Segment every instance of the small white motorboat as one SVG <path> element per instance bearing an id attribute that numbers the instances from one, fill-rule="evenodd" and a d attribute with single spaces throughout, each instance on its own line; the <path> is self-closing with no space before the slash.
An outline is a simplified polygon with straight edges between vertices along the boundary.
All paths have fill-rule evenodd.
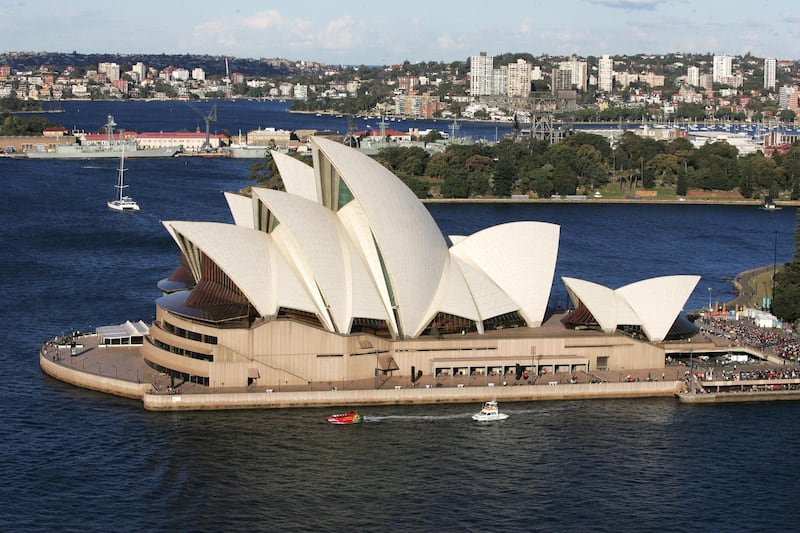
<path id="1" fill-rule="evenodd" d="M 504 413 L 499 412 L 498 404 L 496 400 L 484 402 L 481 412 L 472 415 L 472 418 L 477 421 L 486 421 L 503 420 L 509 417 L 509 415 Z"/>

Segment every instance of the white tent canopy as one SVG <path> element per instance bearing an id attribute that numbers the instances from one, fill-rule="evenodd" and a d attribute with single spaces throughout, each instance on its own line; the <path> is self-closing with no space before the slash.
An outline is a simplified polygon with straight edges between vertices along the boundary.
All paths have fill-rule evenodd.
<path id="1" fill-rule="evenodd" d="M 98 327 L 96 331 L 99 338 L 99 345 L 142 345 L 144 336 L 149 333 L 149 327 L 142 320 L 135 322 L 127 321 L 123 324 Z"/>

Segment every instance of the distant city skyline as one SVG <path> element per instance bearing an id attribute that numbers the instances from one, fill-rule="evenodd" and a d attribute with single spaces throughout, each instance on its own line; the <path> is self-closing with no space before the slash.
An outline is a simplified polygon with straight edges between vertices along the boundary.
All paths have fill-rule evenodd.
<path id="1" fill-rule="evenodd" d="M 519 53 L 586 56 L 685 53 L 745 55 L 800 61 L 800 41 L 795 34 L 800 22 L 794 0 L 770 0 L 768 13 L 760 2 L 709 0 L 701 3 L 688 0 L 565 0 L 551 3 L 523 0 L 492 3 L 485 0 L 464 0 L 457 3 L 408 0 L 401 2 L 327 2 L 308 0 L 294 10 L 291 5 L 244 1 L 228 5 L 204 0 L 181 3 L 142 0 L 132 3 L 42 0 L 34 4 L 13 0 L 5 4 L 0 22 L 0 52 L 23 51 L 140 54 L 204 54 L 251 58 L 280 58 L 336 64 L 377 65 L 425 61 L 463 61 L 483 50 L 490 54 Z"/>

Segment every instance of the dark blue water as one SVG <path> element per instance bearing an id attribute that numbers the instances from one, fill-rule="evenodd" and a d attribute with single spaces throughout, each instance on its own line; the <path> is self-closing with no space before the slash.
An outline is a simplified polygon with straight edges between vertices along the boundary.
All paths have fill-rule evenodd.
<path id="1" fill-rule="evenodd" d="M 237 100 L 221 100 L 190 103 L 178 101 L 125 102 L 92 102 L 66 101 L 60 107 L 64 112 L 46 114 L 48 119 L 69 129 L 77 129 L 93 132 L 101 131 L 106 122 L 107 115 L 112 114 L 118 127 L 140 132 L 195 130 L 205 131 L 205 117 L 216 107 L 217 120 L 210 123 L 209 131 L 214 134 L 245 135 L 249 130 L 271 127 L 282 129 L 297 130 L 309 129 L 334 131 L 345 135 L 348 129 L 348 119 L 342 116 L 288 113 L 289 102 Z M 398 121 L 390 120 L 386 121 L 386 128 L 406 132 L 409 128 L 426 129 L 435 129 L 460 137 L 468 137 L 493 141 L 501 138 L 511 130 L 511 124 L 496 124 L 476 122 L 459 122 L 457 130 L 451 130 L 453 120 L 420 120 L 404 119 Z M 380 130 L 379 118 L 357 117 L 355 121 L 357 130 Z"/>
<path id="2" fill-rule="evenodd" d="M 104 204 L 114 193 L 116 162 L 0 160 L 0 287 L 3 300 L 0 340 L 0 436 L 0 526 L 5 531 L 751 531 L 794 529 L 800 516 L 793 496 L 800 403 L 687 406 L 672 400 L 556 402 L 505 404 L 512 417 L 500 424 L 481 427 L 468 418 L 479 406 L 402 406 L 365 409 L 366 424 L 336 428 L 323 422 L 330 409 L 170 413 L 148 413 L 139 403 L 79 389 L 48 378 L 38 368 L 38 347 L 43 340 L 66 331 L 153 317 L 157 281 L 171 272 L 178 260 L 177 249 L 160 222 L 172 219 L 231 221 L 221 192 L 246 186 L 248 161 L 185 158 L 128 161 L 130 192 L 143 208 L 136 214 L 111 213 Z M 561 246 L 552 301 L 566 299 L 560 275 L 577 276 L 614 287 L 656 275 L 683 273 L 703 276 L 687 308 L 706 306 L 710 287 L 714 300 L 726 301 L 734 295 L 726 276 L 773 262 L 775 230 L 779 262 L 791 258 L 795 209 L 768 213 L 749 206 L 530 205 L 431 205 L 430 209 L 445 232 L 467 234 L 490 225 L 513 220 L 539 220 L 561 224 Z"/>

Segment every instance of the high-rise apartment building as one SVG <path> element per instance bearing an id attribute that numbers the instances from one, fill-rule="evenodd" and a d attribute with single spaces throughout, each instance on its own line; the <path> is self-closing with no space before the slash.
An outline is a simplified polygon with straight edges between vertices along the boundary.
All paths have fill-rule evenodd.
<path id="1" fill-rule="evenodd" d="M 785 85 L 780 87 L 778 97 L 779 109 L 784 110 L 788 109 L 797 112 L 799 107 L 798 104 L 798 86 L 787 86 Z"/>
<path id="2" fill-rule="evenodd" d="M 143 62 L 138 62 L 132 66 L 132 71 L 138 76 L 138 80 L 141 81 L 145 79 L 147 75 L 147 69 Z"/>
<path id="3" fill-rule="evenodd" d="M 552 79 L 552 88 L 554 94 L 557 91 L 571 89 L 574 85 L 572 77 L 572 69 L 559 67 L 559 68 L 553 70 Z"/>
<path id="4" fill-rule="evenodd" d="M 588 64 L 584 61 L 579 61 L 573 57 L 568 61 L 559 63 L 559 70 L 569 70 L 571 73 L 571 84 L 573 87 L 559 87 L 562 88 L 574 88 L 580 91 L 584 91 L 587 89 L 588 79 Z"/>
<path id="5" fill-rule="evenodd" d="M 116 81 L 120 79 L 120 66 L 116 63 L 106 62 L 98 63 L 98 72 L 104 73 L 110 82 Z"/>
<path id="6" fill-rule="evenodd" d="M 775 58 L 766 58 L 764 61 L 764 88 L 769 89 L 775 89 L 776 85 L 776 70 L 777 62 Z"/>
<path id="7" fill-rule="evenodd" d="M 508 79 L 508 67 L 504 65 L 497 68 L 493 69 L 491 79 L 492 79 L 491 90 L 491 95 L 505 95 L 507 91 Z"/>
<path id="8" fill-rule="evenodd" d="M 690 66 L 687 70 L 687 84 L 691 86 L 696 87 L 700 86 L 700 71 L 698 67 L 694 66 Z"/>
<path id="9" fill-rule="evenodd" d="M 476 96 L 489 95 L 493 94 L 493 57 L 484 52 L 480 52 L 479 55 L 471 56 L 470 61 L 470 88 L 472 96 Z"/>
<path id="10" fill-rule="evenodd" d="M 713 83 L 726 83 L 728 79 L 732 76 L 732 63 L 733 57 L 728 55 L 713 55 Z"/>
<path id="11" fill-rule="evenodd" d="M 613 78 L 614 74 L 613 69 L 613 59 L 608 55 L 604 55 L 599 59 L 598 72 L 598 87 L 600 91 L 609 92 L 613 91 Z"/>
<path id="12" fill-rule="evenodd" d="M 520 58 L 514 63 L 509 64 L 507 68 L 507 95 L 511 97 L 526 97 L 530 95 L 531 89 L 531 65 L 525 60 Z"/>

